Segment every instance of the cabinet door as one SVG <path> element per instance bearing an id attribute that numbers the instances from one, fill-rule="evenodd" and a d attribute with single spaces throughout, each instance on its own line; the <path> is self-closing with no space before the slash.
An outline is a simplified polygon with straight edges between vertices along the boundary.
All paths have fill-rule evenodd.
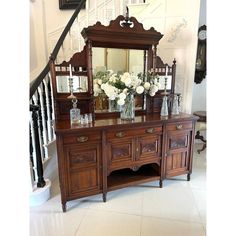
<path id="1" fill-rule="evenodd" d="M 94 144 L 90 143 L 89 145 L 73 145 L 65 147 L 65 152 L 67 167 L 66 165 L 67 180 L 68 192 L 69 196 L 77 195 L 80 196 L 85 196 L 91 194 L 99 193 L 99 190 L 101 190 L 101 186 L 100 169 L 101 165 L 100 144 Z"/>
<path id="2" fill-rule="evenodd" d="M 107 144 L 107 148 L 108 166 L 108 172 L 112 170 L 123 168 L 125 168 L 131 165 L 134 159 L 134 139 L 132 138 L 119 138 L 121 139 L 117 139 L 109 140 Z"/>
<path id="3" fill-rule="evenodd" d="M 145 162 L 145 161 L 150 162 L 151 158 L 152 159 L 156 162 L 159 162 L 160 160 L 162 149 L 161 141 L 162 139 L 162 135 L 149 135 L 145 136 L 137 138 L 136 147 L 136 156 L 135 160 Z"/>
<path id="4" fill-rule="evenodd" d="M 165 165 L 165 169 L 166 177 L 176 176 L 179 175 L 188 173 L 190 166 L 190 159 L 191 155 L 190 151 L 191 145 L 192 131 L 190 130 L 183 130 L 181 131 L 171 131 L 167 132 L 166 155 Z"/>

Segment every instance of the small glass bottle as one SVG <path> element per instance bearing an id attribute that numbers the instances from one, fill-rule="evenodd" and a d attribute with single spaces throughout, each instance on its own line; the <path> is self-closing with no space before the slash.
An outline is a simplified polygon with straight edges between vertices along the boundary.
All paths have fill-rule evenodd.
<path id="1" fill-rule="evenodd" d="M 71 125 L 76 125 L 80 123 L 80 109 L 77 108 L 77 99 L 72 99 L 73 107 L 74 108 L 70 109 L 70 119 Z"/>
<path id="2" fill-rule="evenodd" d="M 168 116 L 168 107 L 167 100 L 167 96 L 164 96 L 163 99 L 161 110 L 161 116 Z"/>

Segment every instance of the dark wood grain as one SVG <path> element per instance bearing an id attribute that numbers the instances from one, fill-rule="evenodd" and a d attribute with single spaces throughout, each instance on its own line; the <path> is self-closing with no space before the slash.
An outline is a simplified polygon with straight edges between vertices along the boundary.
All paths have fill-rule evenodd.
<path id="1" fill-rule="evenodd" d="M 122 121 L 118 118 L 96 120 L 87 127 L 82 126 L 70 127 L 69 120 L 56 121 L 55 125 L 57 137 L 58 158 L 60 182 L 63 210 L 66 210 L 66 202 L 70 200 L 99 193 L 103 193 L 103 201 L 105 202 L 107 198 L 107 192 L 113 190 L 133 185 L 155 180 L 159 181 L 160 188 L 163 186 L 163 179 L 171 177 L 186 174 L 189 180 L 192 169 L 192 155 L 195 123 L 198 117 L 182 113 L 178 116 L 170 117 L 166 119 L 162 119 L 159 114 L 146 115 L 135 117 L 135 121 Z M 78 142 L 82 136 L 84 142 Z"/>

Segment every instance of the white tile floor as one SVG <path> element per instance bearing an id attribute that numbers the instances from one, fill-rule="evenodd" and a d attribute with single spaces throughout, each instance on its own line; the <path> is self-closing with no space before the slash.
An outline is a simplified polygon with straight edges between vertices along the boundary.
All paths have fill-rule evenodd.
<path id="1" fill-rule="evenodd" d="M 107 202 L 103 204 L 101 195 L 99 195 L 72 201 L 67 203 L 67 212 L 63 213 L 61 209 L 59 186 L 58 181 L 53 183 L 52 194 L 52 198 L 42 205 L 37 207 L 31 207 L 30 212 L 30 236 L 130 236 L 201 236 L 206 235 L 206 150 L 199 155 L 195 150 L 199 148 L 199 144 L 195 144 L 193 170 L 190 182 L 186 181 L 186 175 L 174 178 L 177 180 L 164 180 L 162 189 L 156 187 L 158 183 L 152 182 L 133 187 L 125 188 L 107 193 Z"/>

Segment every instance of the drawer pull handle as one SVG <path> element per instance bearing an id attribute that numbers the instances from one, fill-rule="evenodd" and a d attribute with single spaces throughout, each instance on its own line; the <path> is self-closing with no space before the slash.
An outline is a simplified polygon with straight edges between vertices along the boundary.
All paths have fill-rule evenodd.
<path id="1" fill-rule="evenodd" d="M 88 137 L 86 136 L 81 136 L 77 138 L 77 141 L 80 142 L 84 142 L 88 141 Z"/>
<path id="2" fill-rule="evenodd" d="M 125 136 L 125 133 L 123 132 L 117 132 L 115 135 L 116 137 L 121 138 Z"/>
<path id="3" fill-rule="evenodd" d="M 146 133 L 154 133 L 155 129 L 154 131 L 154 128 L 148 128 L 147 130 L 146 128 Z"/>
<path id="4" fill-rule="evenodd" d="M 179 130 L 183 128 L 183 126 L 181 125 L 176 125 L 176 129 Z"/>

